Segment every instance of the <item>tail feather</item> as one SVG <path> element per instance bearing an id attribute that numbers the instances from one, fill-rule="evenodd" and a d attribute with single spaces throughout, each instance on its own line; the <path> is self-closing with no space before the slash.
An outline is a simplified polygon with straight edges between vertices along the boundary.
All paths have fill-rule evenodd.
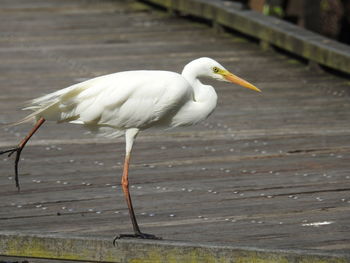
<path id="1" fill-rule="evenodd" d="M 25 110 L 34 110 L 34 112 L 33 112 L 22 119 L 19 120 L 14 122 L 4 124 L 7 126 L 11 127 L 12 126 L 16 126 L 25 123 L 37 121 L 41 116 L 42 118 L 41 113 L 42 113 L 50 107 L 57 103 L 55 102 L 51 104 L 50 104 L 45 107 L 37 106 L 33 106 L 22 109 Z"/>
<path id="2" fill-rule="evenodd" d="M 9 127 L 16 126 L 21 124 L 30 122 L 35 121 L 38 119 L 37 116 L 37 112 L 34 112 L 29 115 L 25 117 L 24 118 L 14 122 L 6 123 L 5 122 L 5 126 Z"/>
<path id="3" fill-rule="evenodd" d="M 55 120 L 59 122 L 74 120 L 77 118 L 76 114 L 74 110 L 77 105 L 75 98 L 83 91 L 89 88 L 91 86 L 86 85 L 87 81 L 85 82 L 76 84 L 49 94 L 44 95 L 35 99 L 31 100 L 23 110 L 29 110 L 33 112 L 22 119 L 18 121 L 4 124 L 7 126 L 14 126 L 32 121 L 36 121 L 42 117 L 48 120 Z"/>

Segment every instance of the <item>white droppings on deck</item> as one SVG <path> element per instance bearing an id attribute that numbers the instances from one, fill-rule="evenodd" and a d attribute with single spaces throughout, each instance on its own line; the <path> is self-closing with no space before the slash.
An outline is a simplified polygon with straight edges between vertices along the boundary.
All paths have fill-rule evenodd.
<path id="1" fill-rule="evenodd" d="M 326 225 L 329 225 L 334 223 L 334 221 L 322 221 L 324 222 L 320 222 L 306 223 L 302 224 L 302 226 L 309 226 L 318 227 Z"/>

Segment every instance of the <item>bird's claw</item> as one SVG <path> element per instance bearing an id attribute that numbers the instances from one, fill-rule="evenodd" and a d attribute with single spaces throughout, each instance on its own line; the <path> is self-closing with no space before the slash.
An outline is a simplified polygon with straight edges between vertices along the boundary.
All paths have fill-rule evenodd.
<path id="1" fill-rule="evenodd" d="M 15 164 L 15 178 L 16 186 L 19 192 L 19 190 L 20 190 L 18 174 L 18 165 L 20 158 L 20 157 L 23 147 L 17 147 L 15 148 L 3 151 L 0 151 L 0 155 L 8 153 L 8 157 L 11 157 L 16 151 Z"/>
<path id="2" fill-rule="evenodd" d="M 15 148 L 3 151 L 0 151 L 0 155 L 4 154 L 9 153 L 8 156 L 9 157 L 14 153 L 20 151 L 20 147 L 16 147 L 18 148 Z"/>
<path id="3" fill-rule="evenodd" d="M 115 246 L 116 245 L 116 241 L 123 238 L 130 238 L 147 239 L 160 240 L 163 238 L 150 234 L 143 233 L 139 232 L 141 233 L 129 234 L 121 234 L 115 237 L 113 241 L 113 245 Z"/>

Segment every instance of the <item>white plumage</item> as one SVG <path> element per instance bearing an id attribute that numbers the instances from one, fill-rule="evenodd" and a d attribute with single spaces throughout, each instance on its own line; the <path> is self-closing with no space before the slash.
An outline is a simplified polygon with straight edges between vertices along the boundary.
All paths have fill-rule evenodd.
<path id="1" fill-rule="evenodd" d="M 171 127 L 191 125 L 203 120 L 209 116 L 216 107 L 217 96 L 213 86 L 205 85 L 200 81 L 200 77 L 208 77 L 223 81 L 228 81 L 256 91 L 261 91 L 253 85 L 234 75 L 217 62 L 209 58 L 199 58 L 187 64 L 181 74 L 167 71 L 149 71 L 145 70 L 120 72 L 95 78 L 46 95 L 33 100 L 30 106 L 24 109 L 34 111 L 16 124 L 36 119 L 37 123 L 33 129 L 17 148 L 0 152 L 0 154 L 16 152 L 15 170 L 16 174 L 16 184 L 19 189 L 18 176 L 18 164 L 21 152 L 29 139 L 46 120 L 52 121 L 73 123 L 82 125 L 94 133 L 112 137 L 116 137 L 125 134 L 126 144 L 126 153 L 122 181 L 122 186 L 128 206 L 135 234 L 125 236 L 132 236 L 142 238 L 156 238 L 152 235 L 141 233 L 134 214 L 128 186 L 128 175 L 130 156 L 134 140 L 139 131 L 152 127 Z"/>
<path id="2" fill-rule="evenodd" d="M 20 122 L 42 118 L 59 122 L 67 122 L 84 125 L 88 129 L 96 133 L 114 137 L 122 135 L 129 128 L 145 129 L 151 127 L 174 127 L 194 124 L 208 117 L 216 106 L 217 96 L 214 89 L 210 86 L 204 85 L 199 81 L 198 77 L 207 76 L 221 80 L 225 80 L 224 75 L 213 72 L 213 67 L 228 72 L 220 64 L 210 58 L 200 58 L 186 65 L 181 75 L 173 72 L 150 70 L 126 71 L 103 76 L 88 80 L 35 99 L 31 103 L 25 110 L 35 111 Z"/>
<path id="3" fill-rule="evenodd" d="M 38 118 L 43 117 L 47 120 L 51 120 L 59 122 L 68 122 L 83 125 L 94 132 L 112 136 L 120 136 L 127 128 L 135 128 L 144 129 L 151 126 L 169 125 L 174 127 L 180 123 L 174 123 L 170 116 L 175 114 L 185 103 L 189 101 L 192 94 L 190 87 L 186 81 L 179 74 L 165 71 L 126 71 L 96 78 L 83 82 L 36 99 L 32 101 L 32 106 L 25 108 L 31 110 L 35 111 L 25 119 L 34 117 Z"/>

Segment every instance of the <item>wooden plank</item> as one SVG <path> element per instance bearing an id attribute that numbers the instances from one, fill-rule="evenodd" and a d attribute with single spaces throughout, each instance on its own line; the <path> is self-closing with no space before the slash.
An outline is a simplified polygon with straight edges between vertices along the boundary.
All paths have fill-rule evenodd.
<path id="1" fill-rule="evenodd" d="M 350 73 L 350 48 L 346 45 L 327 38 L 274 17 L 265 16 L 257 12 L 248 10 L 241 10 L 233 6 L 220 0 L 206 1 L 208 0 L 193 0 L 189 1 L 185 0 L 147 0 L 146 2 L 159 5 L 186 14 L 195 16 L 209 21 L 214 25 L 220 25 L 243 33 L 256 38 L 264 42 L 278 47 L 309 60 L 319 63 L 346 73 Z"/>
<path id="2" fill-rule="evenodd" d="M 232 71 L 254 83 L 263 90 L 263 94 L 255 94 L 241 88 L 231 86 L 226 83 L 207 82 L 216 87 L 219 97 L 218 108 L 208 120 L 196 126 L 166 131 L 151 130 L 141 133 L 135 146 L 130 175 L 137 217 L 143 230 L 168 239 L 199 243 L 255 247 L 266 249 L 296 249 L 349 254 L 348 224 L 350 204 L 349 173 L 350 169 L 349 84 L 347 80 L 321 72 L 310 71 L 301 63 L 272 51 L 262 52 L 256 44 L 228 34 L 216 34 L 204 24 L 177 17 L 170 17 L 163 12 L 121 1 L 106 1 L 82 0 L 68 1 L 21 0 L 4 2 L 0 9 L 0 28 L 6 33 L 0 34 L 0 88 L 0 122 L 19 120 L 25 113 L 17 111 L 26 100 L 70 85 L 87 78 L 127 69 L 155 68 L 181 72 L 183 65 L 195 57 L 208 56 L 215 58 Z M 59 234 L 64 237 L 77 236 L 92 236 L 112 240 L 116 234 L 131 232 L 131 226 L 119 182 L 124 152 L 123 138 L 115 140 L 92 138 L 75 125 L 48 123 L 35 136 L 24 152 L 20 167 L 22 191 L 18 194 L 14 186 L 13 160 L 1 155 L 0 162 L 0 229 L 20 231 L 23 235 L 37 233 L 44 235 Z M 14 146 L 26 133 L 31 125 L 14 127 L 1 127 L 0 149 Z"/>
<path id="3" fill-rule="evenodd" d="M 8 257 L 0 256 L 0 263 L 73 263 L 71 262 L 80 263 L 84 262 L 86 263 L 86 261 L 78 261 L 64 260 L 60 260 L 40 259 L 36 258 L 20 257 Z"/>
<path id="4" fill-rule="evenodd" d="M 202 263 L 217 262 L 230 263 L 233 259 L 238 262 L 269 262 L 273 263 L 284 262 L 295 262 L 302 261 L 308 263 L 318 262 L 341 263 L 348 262 L 349 258 L 345 255 L 337 255 L 330 253 L 316 253 L 305 255 L 305 251 L 297 250 L 283 251 L 285 250 L 272 251 L 259 249 L 251 250 L 238 247 L 216 246 L 211 246 L 203 244 L 199 244 L 195 245 L 184 242 L 164 241 L 138 240 L 117 240 L 117 249 L 109 241 L 100 238 L 94 239 L 74 237 L 68 240 L 56 235 L 47 236 L 33 235 L 25 236 L 11 232 L 0 235 L 0 244 L 5 244 L 3 251 L 14 251 L 5 245 L 10 243 L 14 247 L 18 248 L 17 254 L 33 255 L 40 254 L 47 258 L 64 259 L 105 262 L 143 262 L 147 263 L 156 261 L 161 262 L 185 262 Z"/>

